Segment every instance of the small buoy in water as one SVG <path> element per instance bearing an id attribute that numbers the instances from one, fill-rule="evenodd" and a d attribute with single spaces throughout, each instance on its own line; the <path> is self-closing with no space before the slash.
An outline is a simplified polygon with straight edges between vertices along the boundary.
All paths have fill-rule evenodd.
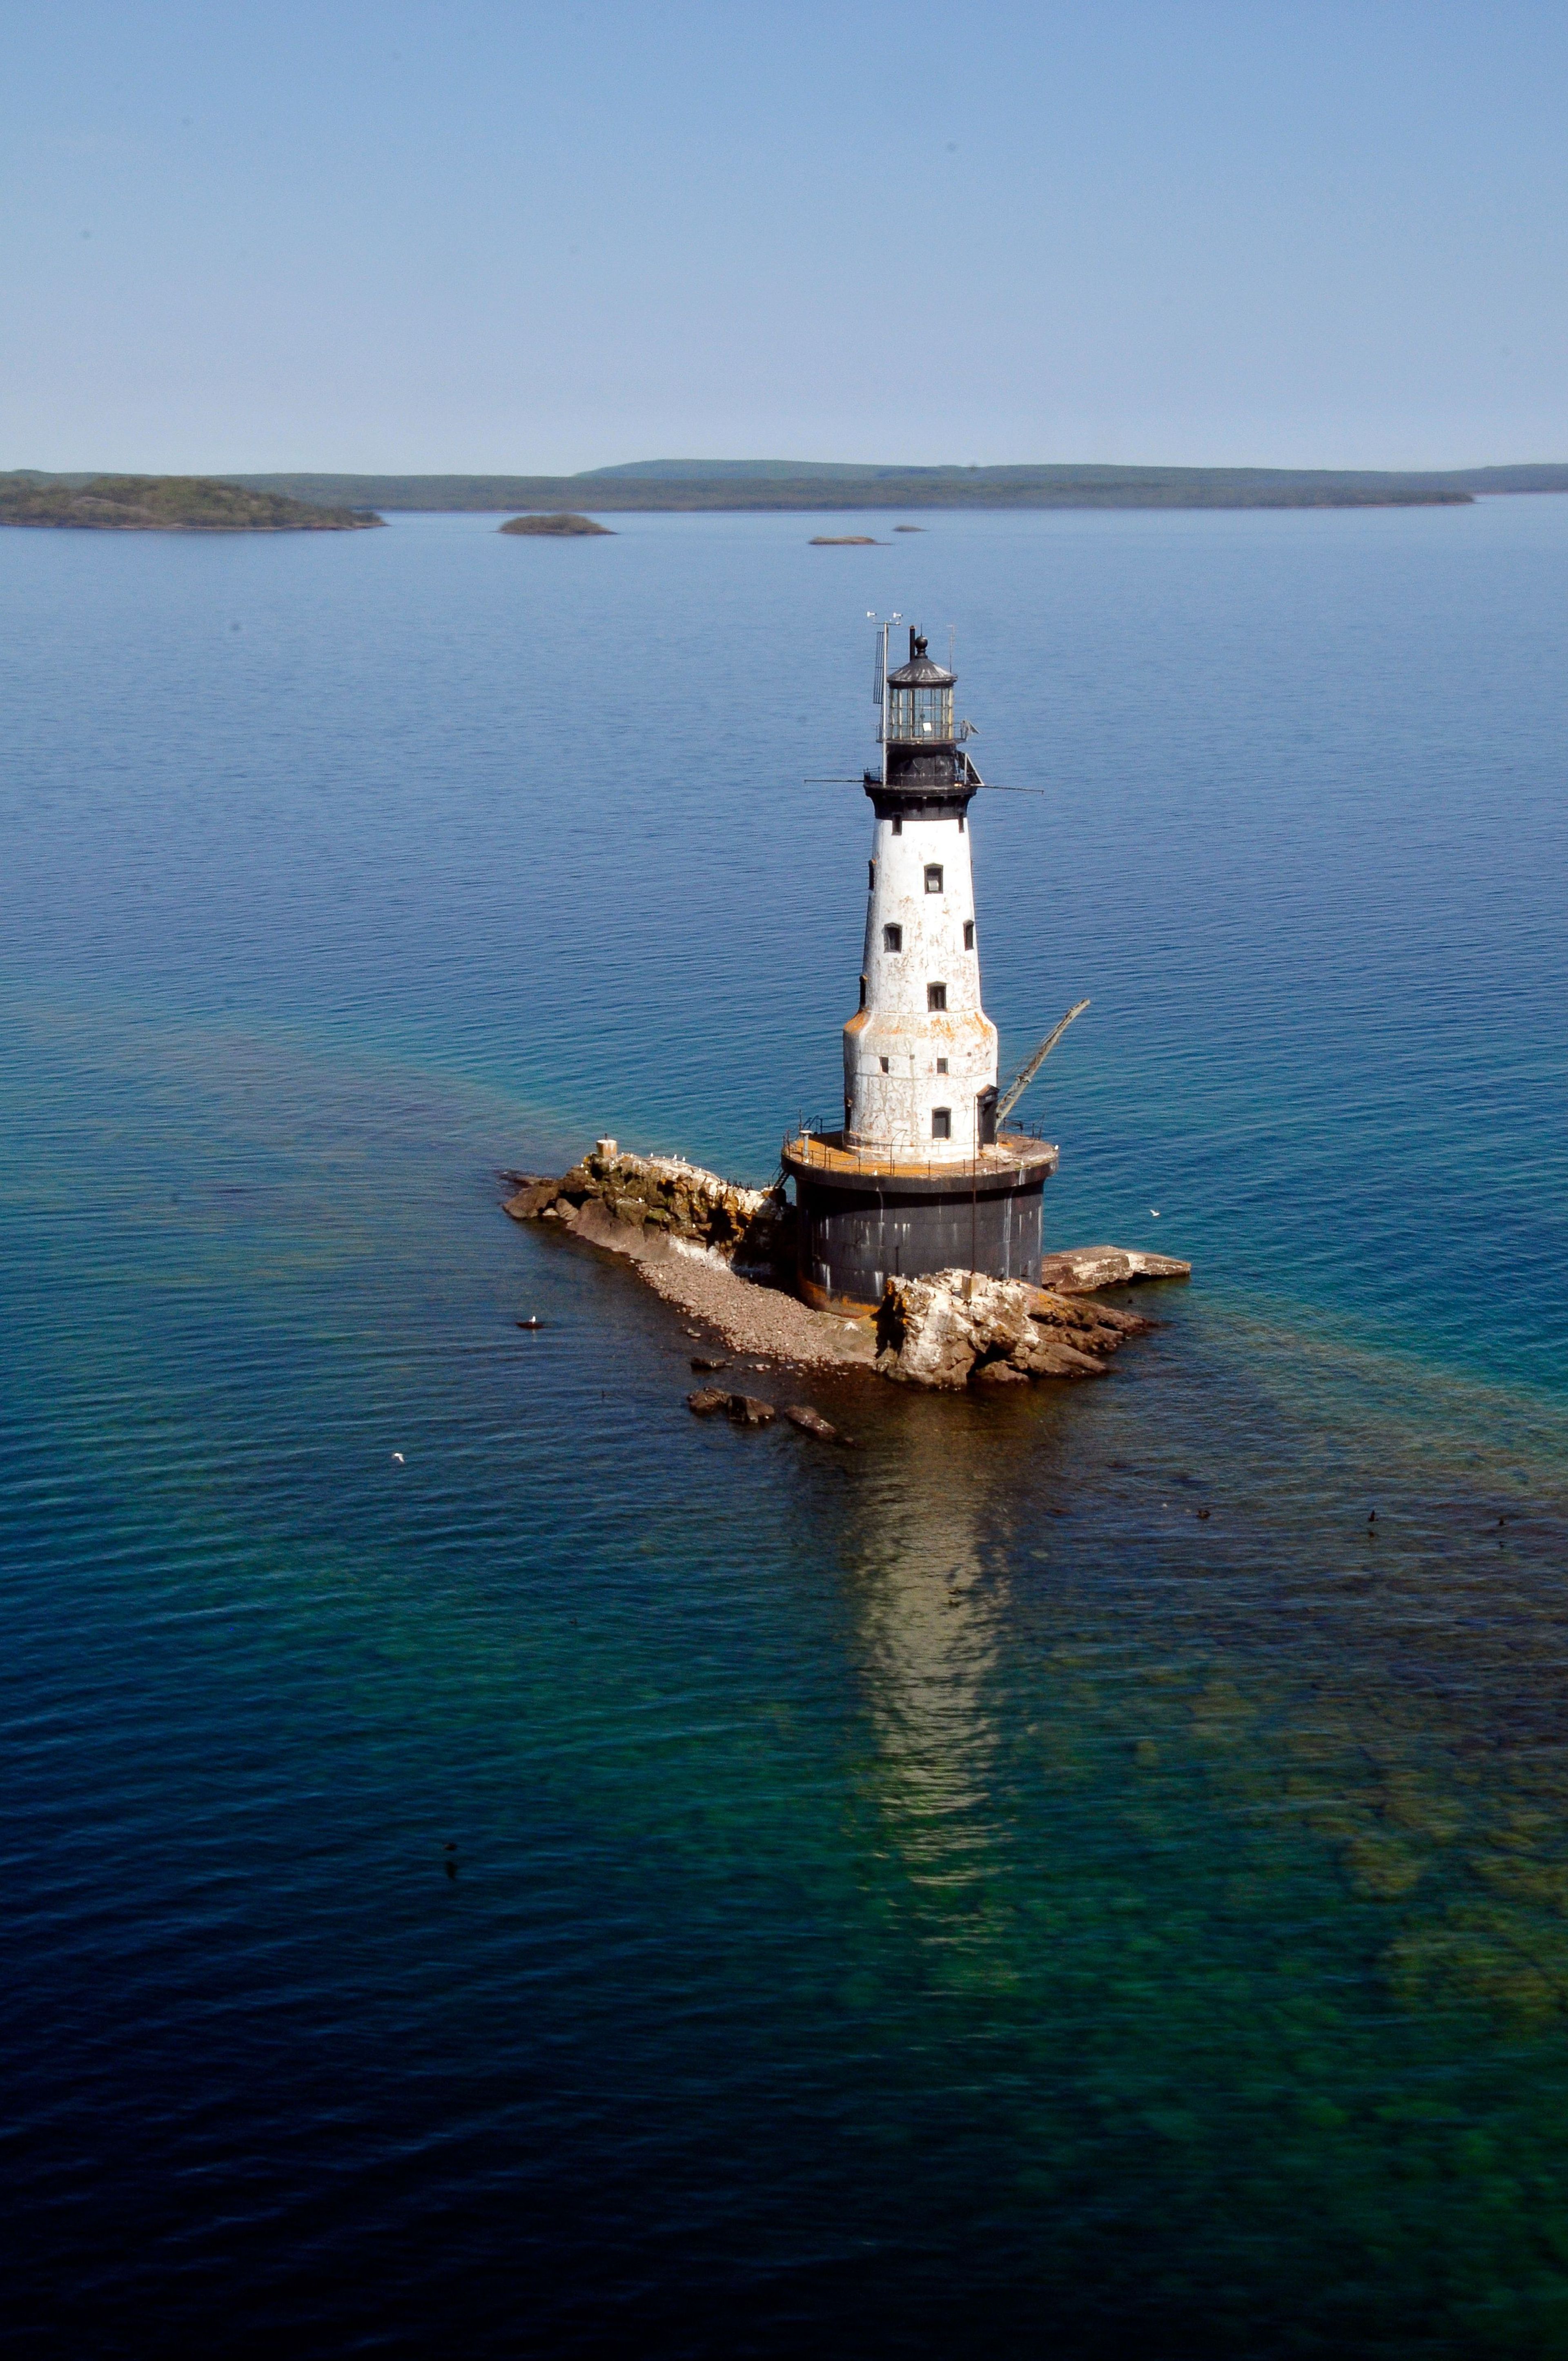
<path id="1" fill-rule="evenodd" d="M 528 1318 L 517 1321 L 516 1324 L 520 1329 L 530 1330 L 536 1330 L 541 1328 L 543 1324 L 536 1315 L 532 1315 Z"/>
<path id="2" fill-rule="evenodd" d="M 1196 1512 L 1197 1518 L 1201 1521 L 1207 1521 L 1211 1515 L 1211 1510 L 1206 1507 L 1201 1507 Z"/>
<path id="3" fill-rule="evenodd" d="M 391 1455 L 392 1461 L 400 1466 L 405 1464 L 404 1455 L 401 1452 L 394 1451 Z"/>
<path id="4" fill-rule="evenodd" d="M 450 1853 L 457 1851 L 457 1846 L 455 1840 L 448 1840 L 443 1848 L 446 1852 Z"/>
<path id="5" fill-rule="evenodd" d="M 1377 1513 L 1375 1510 L 1369 1513 L 1367 1521 L 1369 1526 L 1376 1521 Z"/>

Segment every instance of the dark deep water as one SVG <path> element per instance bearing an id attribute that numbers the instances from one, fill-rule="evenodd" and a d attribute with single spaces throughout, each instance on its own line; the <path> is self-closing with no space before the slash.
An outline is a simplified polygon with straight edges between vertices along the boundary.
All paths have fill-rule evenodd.
<path id="1" fill-rule="evenodd" d="M 498 539 L 488 518 L 403 519 L 378 534 L 267 540 L 0 533 L 4 1678 L 5 2311 L 22 2352 L 553 2355 L 1548 2356 L 1568 2353 L 1568 1267 L 1563 1236 L 1568 500 L 1511 499 L 1452 511 L 948 518 L 880 550 L 810 550 L 811 518 L 625 518 L 609 545 Z M 496 1168 L 567 1159 L 598 1129 L 766 1179 L 786 1119 L 836 1104 L 838 1027 L 855 997 L 870 807 L 854 789 L 801 786 L 870 754 L 870 609 L 900 608 L 957 655 L 987 775 L 1047 787 L 975 808 L 985 994 L 1014 1063 L 1072 998 L 1094 997 L 1029 1103 L 1064 1145 L 1047 1240 L 1158 1245 L 1198 1268 L 1103 1386 L 949 1403 L 847 1379 L 795 1387 L 862 1435 L 854 1455 L 693 1422 L 682 1324 L 626 1271 L 499 1216 Z"/>

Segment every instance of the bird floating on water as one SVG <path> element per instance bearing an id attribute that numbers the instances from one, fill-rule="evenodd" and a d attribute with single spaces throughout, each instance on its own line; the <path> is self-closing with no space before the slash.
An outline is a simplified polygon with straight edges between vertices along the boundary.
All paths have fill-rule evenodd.
<path id="1" fill-rule="evenodd" d="M 392 1461 L 400 1466 L 405 1464 L 403 1453 L 395 1450 L 391 1455 Z"/>

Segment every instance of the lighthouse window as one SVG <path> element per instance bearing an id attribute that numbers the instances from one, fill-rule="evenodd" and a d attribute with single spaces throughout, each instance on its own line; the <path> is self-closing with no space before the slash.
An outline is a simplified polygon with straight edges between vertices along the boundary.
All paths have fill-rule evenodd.
<path id="1" fill-rule="evenodd" d="M 940 1058 L 936 1062 L 936 1070 L 938 1075 L 947 1075 L 949 1070 L 948 1061 L 946 1058 Z"/>
<path id="2" fill-rule="evenodd" d="M 874 859 L 871 859 L 868 863 L 868 890 L 874 891 L 876 866 Z"/>
<path id="3" fill-rule="evenodd" d="M 927 864 L 925 869 L 925 889 L 927 894 L 940 895 L 943 890 L 943 868 L 938 864 Z"/>
<path id="4" fill-rule="evenodd" d="M 886 924 L 883 929 L 884 951 L 890 953 L 900 953 L 903 948 L 903 937 L 901 924 Z"/>
<path id="5" fill-rule="evenodd" d="M 886 1073 L 890 1072 L 890 1059 L 886 1055 L 880 1058 L 880 1066 L 882 1072 Z"/>
<path id="6" fill-rule="evenodd" d="M 975 949 L 975 923 L 973 919 L 964 922 L 963 936 L 963 947 L 965 950 L 971 951 Z"/>
<path id="7" fill-rule="evenodd" d="M 901 686 L 892 688 L 889 700 L 889 737 L 895 741 L 952 738 L 952 691 L 950 686 Z"/>
<path id="8" fill-rule="evenodd" d="M 901 836 L 903 831 L 903 821 L 902 817 L 895 817 L 892 822 L 892 833 L 895 836 Z"/>
<path id="9" fill-rule="evenodd" d="M 866 975 L 862 973 L 860 978 L 860 1006 L 863 1010 L 867 1005 L 868 981 Z"/>
<path id="10" fill-rule="evenodd" d="M 951 1138 L 951 1109 L 943 1107 L 932 1109 L 932 1138 L 947 1140 Z"/>
<path id="11" fill-rule="evenodd" d="M 947 1008 L 947 987 L 945 983 L 927 983 L 927 1007 L 929 1012 L 944 1012 Z"/>

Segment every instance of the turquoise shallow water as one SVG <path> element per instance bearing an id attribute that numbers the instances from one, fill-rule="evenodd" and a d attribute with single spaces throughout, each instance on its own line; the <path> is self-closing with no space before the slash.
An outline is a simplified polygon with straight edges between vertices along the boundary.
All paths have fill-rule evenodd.
<path id="1" fill-rule="evenodd" d="M 9 2149 L 14 2313 L 38 2351 L 952 2352 L 973 2336 L 1025 2354 L 1553 2354 L 1568 2349 L 1568 1758 L 1564 1758 L 1563 784 L 1568 502 L 1508 500 L 1409 515 L 948 518 L 885 550 L 809 551 L 809 519 L 627 519 L 614 548 L 498 540 L 486 519 L 413 519 L 338 542 L 1 536 L 5 1025 L 0 1063 Z M 497 1168 L 565 1158 L 601 1127 L 765 1178 L 785 1119 L 831 1102 L 857 964 L 868 808 L 855 792 L 799 785 L 866 755 L 869 606 L 958 629 L 960 688 L 990 775 L 1048 790 L 983 802 L 975 839 L 987 1000 L 1014 1054 L 1081 992 L 1095 1003 L 1047 1069 L 1052 1238 L 1169 1245 L 1198 1269 L 1102 1387 L 947 1404 L 844 1380 L 811 1393 L 861 1436 L 853 1455 L 692 1422 L 683 1328 L 630 1275 L 499 1217 Z"/>

